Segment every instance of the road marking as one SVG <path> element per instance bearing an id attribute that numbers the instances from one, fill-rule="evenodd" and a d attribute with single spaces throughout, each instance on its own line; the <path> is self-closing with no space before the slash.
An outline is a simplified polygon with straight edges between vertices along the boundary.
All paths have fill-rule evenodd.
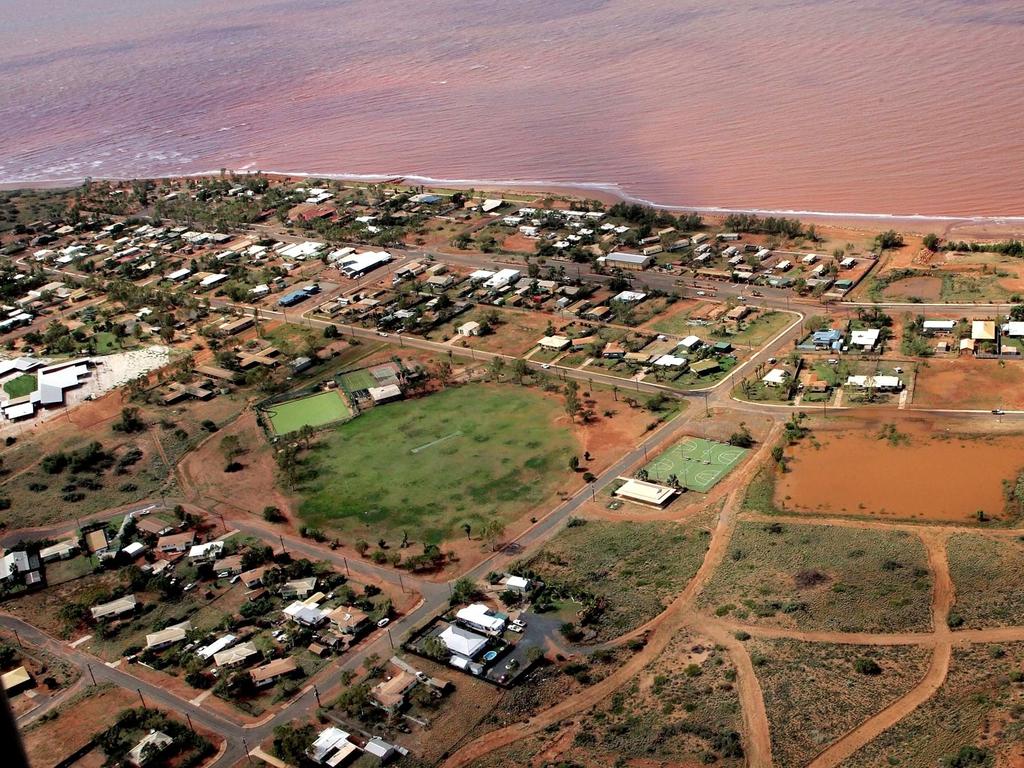
<path id="1" fill-rule="evenodd" d="M 420 446 L 412 449 L 411 448 L 410 453 L 415 454 L 419 453 L 421 451 L 436 445 L 452 438 L 460 436 L 464 433 L 457 431 Z"/>
<path id="2" fill-rule="evenodd" d="M 78 648 L 79 646 L 92 638 L 91 634 L 84 636 L 73 642 L 69 643 L 69 647 L 74 648 Z"/>

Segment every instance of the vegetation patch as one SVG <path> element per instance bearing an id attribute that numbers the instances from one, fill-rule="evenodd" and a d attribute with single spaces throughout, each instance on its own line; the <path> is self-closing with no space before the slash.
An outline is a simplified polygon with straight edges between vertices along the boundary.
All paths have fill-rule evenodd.
<path id="1" fill-rule="evenodd" d="M 571 639 L 603 641 L 628 632 L 659 614 L 671 598 L 680 592 L 702 563 L 710 538 L 711 516 L 705 516 L 686 524 L 666 522 L 618 522 L 573 520 L 536 555 L 512 567 L 515 572 L 535 576 L 547 585 L 536 601 L 534 611 L 568 600 L 574 610 L 567 617 L 572 627 L 563 628 Z"/>
<path id="2" fill-rule="evenodd" d="M 952 768 L 971 768 L 998 765 L 1012 765 L 1024 736 L 1024 707 L 1021 703 L 1024 687 L 1024 644 L 1016 643 L 1004 646 L 978 645 L 954 648 L 948 677 L 936 694 L 852 756 L 844 765 L 853 768 L 874 768 L 881 765 L 897 765 L 903 768 L 932 768 L 937 765 Z"/>
<path id="3" fill-rule="evenodd" d="M 780 640 L 750 640 L 747 646 L 752 658 L 757 659 L 757 675 L 764 697 L 771 733 L 773 758 L 778 765 L 795 766 L 808 764 L 815 755 L 849 730 L 865 720 L 911 689 L 925 674 L 931 657 L 928 650 L 912 646 L 855 646 Z"/>
<path id="4" fill-rule="evenodd" d="M 1001 538 L 997 539 L 971 534 L 958 534 L 949 538 L 947 548 L 950 571 L 955 589 L 956 601 L 951 613 L 951 622 L 959 628 L 977 628 L 1003 626 L 1015 626 L 1024 624 L 1024 582 L 1020 579 L 1024 568 L 1024 542 L 1018 539 Z"/>
<path id="5" fill-rule="evenodd" d="M 902 532 L 886 532 L 811 525 L 787 525 L 780 523 L 740 523 L 734 533 L 729 553 L 701 595 L 700 602 L 710 612 L 731 604 L 725 614 L 742 621 L 811 630 L 890 632 L 924 630 L 930 626 L 930 581 L 924 546 L 916 536 Z"/>

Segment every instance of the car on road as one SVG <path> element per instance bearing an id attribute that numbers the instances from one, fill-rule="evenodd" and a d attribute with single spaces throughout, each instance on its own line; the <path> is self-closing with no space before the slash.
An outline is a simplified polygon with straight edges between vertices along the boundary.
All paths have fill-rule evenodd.
<path id="1" fill-rule="evenodd" d="M 382 331 L 378 331 L 377 334 L 378 336 L 383 337 L 388 337 L 388 333 Z"/>
<path id="2" fill-rule="evenodd" d="M 551 368 L 551 364 L 547 363 L 543 363 L 541 366 L 542 369 L 547 370 Z"/>
<path id="3" fill-rule="evenodd" d="M 992 409 L 991 413 L 994 415 L 1002 415 L 1006 412 L 1002 409 Z"/>
<path id="4" fill-rule="evenodd" d="M 738 295 L 740 296 L 737 296 L 737 301 L 744 303 L 747 301 L 746 297 L 742 295 Z"/>
<path id="5" fill-rule="evenodd" d="M 706 292 L 702 290 L 700 290 L 696 292 L 696 295 L 702 297 L 706 296 Z"/>
<path id="6" fill-rule="evenodd" d="M 753 297 L 763 297 L 763 293 L 759 291 L 755 290 L 751 292 Z"/>
<path id="7" fill-rule="evenodd" d="M 513 623 L 513 624 L 508 625 L 507 629 L 511 632 L 519 634 L 523 633 L 524 630 L 523 627 Z"/>
<path id="8" fill-rule="evenodd" d="M 376 626 L 379 628 L 383 628 L 387 626 L 390 622 L 390 618 L 384 617 L 377 622 Z"/>
<path id="9" fill-rule="evenodd" d="M 770 364 L 774 364 L 777 362 L 777 358 L 773 356 L 774 357 L 769 357 L 767 361 Z"/>
<path id="10" fill-rule="evenodd" d="M 827 360 L 827 364 L 832 365 L 838 365 L 840 361 L 838 359 L 832 358 Z"/>

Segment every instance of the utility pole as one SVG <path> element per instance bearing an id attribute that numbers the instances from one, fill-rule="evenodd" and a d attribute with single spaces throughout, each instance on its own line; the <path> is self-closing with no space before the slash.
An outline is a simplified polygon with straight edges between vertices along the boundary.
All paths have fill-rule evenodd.
<path id="1" fill-rule="evenodd" d="M 185 713 L 189 728 L 194 734 L 195 730 L 189 715 Z"/>
<path id="2" fill-rule="evenodd" d="M 89 673 L 93 686 L 96 686 L 97 684 L 95 680 L 94 674 L 92 670 L 91 664 L 87 664 L 87 669 Z"/>
<path id="3" fill-rule="evenodd" d="M 313 687 L 314 694 L 317 701 L 317 703 L 318 707 L 322 706 L 319 693 L 316 684 L 314 684 Z"/>
<path id="4" fill-rule="evenodd" d="M 283 539 L 283 535 L 282 537 L 279 533 L 279 540 L 282 548 L 282 552 L 287 553 L 287 549 L 286 548 Z"/>
<path id="5" fill-rule="evenodd" d="M 343 561 L 346 572 L 346 576 L 350 578 L 350 573 L 347 558 L 343 557 Z"/>
<path id="6" fill-rule="evenodd" d="M 245 752 L 248 764 L 252 765 L 252 759 L 245 739 L 243 736 L 242 740 L 243 748 Z"/>
<path id="7" fill-rule="evenodd" d="M 146 708 L 146 704 L 142 693 L 141 688 L 137 688 L 137 692 L 140 698 L 141 703 L 143 708 Z"/>
<path id="8" fill-rule="evenodd" d="M 708 398 L 709 398 L 709 394 L 706 390 L 704 393 L 705 405 L 705 413 L 706 417 L 710 417 Z"/>
<path id="9" fill-rule="evenodd" d="M 390 646 L 393 651 L 395 648 L 390 628 L 386 629 L 386 630 L 389 641 Z"/>

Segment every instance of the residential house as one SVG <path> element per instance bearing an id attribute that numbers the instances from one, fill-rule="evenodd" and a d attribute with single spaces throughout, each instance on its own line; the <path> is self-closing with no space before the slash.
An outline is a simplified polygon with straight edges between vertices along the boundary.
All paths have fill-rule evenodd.
<path id="1" fill-rule="evenodd" d="M 90 610 L 93 620 L 111 619 L 126 615 L 134 612 L 137 605 L 137 600 L 134 594 L 118 598 L 114 600 L 91 607 Z"/>
<path id="2" fill-rule="evenodd" d="M 59 560 L 67 559 L 77 554 L 79 547 L 78 541 L 74 539 L 67 539 L 50 546 L 40 549 L 39 556 L 43 563 Z"/>
<path id="3" fill-rule="evenodd" d="M 770 371 L 762 378 L 762 382 L 765 386 L 772 387 L 780 387 L 786 384 L 790 375 L 787 370 L 780 368 L 775 368 Z"/>
<path id="4" fill-rule="evenodd" d="M 195 564 L 214 562 L 223 550 L 224 546 L 224 541 L 212 541 L 194 545 L 188 550 L 188 557 L 191 562 Z"/>
<path id="5" fill-rule="evenodd" d="M 242 666 L 259 655 L 259 651 L 251 641 L 248 641 L 217 652 L 213 656 L 215 666 L 219 668 L 232 668 Z"/>
<path id="6" fill-rule="evenodd" d="M 310 576 L 304 578 L 296 579 L 285 582 L 280 589 L 280 596 L 287 599 L 304 599 L 315 591 L 317 584 L 317 576 Z"/>
<path id="7" fill-rule="evenodd" d="M 294 658 L 289 656 L 284 658 L 275 659 L 263 665 L 253 668 L 250 672 L 250 676 L 253 682 L 256 687 L 263 687 L 272 684 L 281 677 L 294 674 L 299 668 L 297 663 Z"/>
<path id="8" fill-rule="evenodd" d="M 173 742 L 173 738 L 160 731 L 153 730 L 141 739 L 127 754 L 126 760 L 130 765 L 140 768 L 157 760 Z"/>
<path id="9" fill-rule="evenodd" d="M 499 635 L 504 631 L 506 624 L 506 619 L 497 615 L 495 611 L 480 603 L 474 603 L 456 612 L 456 619 L 459 623 L 472 629 L 492 635 Z"/>
<path id="10" fill-rule="evenodd" d="M 341 606 L 329 612 L 327 616 L 332 628 L 337 632 L 344 635 L 356 635 L 368 628 L 370 624 L 368 615 L 363 611 L 355 607 Z"/>
<path id="11" fill-rule="evenodd" d="M 156 632 L 147 634 L 146 637 L 146 649 L 156 651 L 161 650 L 186 639 L 187 633 L 191 628 L 191 621 L 186 621 L 181 623 Z"/>
<path id="12" fill-rule="evenodd" d="M 195 540 L 195 531 L 187 531 L 182 533 L 161 536 L 157 542 L 157 550 L 164 554 L 168 554 L 183 553 L 190 549 Z"/>
<path id="13" fill-rule="evenodd" d="M 397 713 L 406 704 L 406 696 L 418 683 L 417 676 L 404 669 L 397 669 L 393 675 L 374 686 L 371 691 L 373 702 L 382 709 L 391 714 Z"/>

